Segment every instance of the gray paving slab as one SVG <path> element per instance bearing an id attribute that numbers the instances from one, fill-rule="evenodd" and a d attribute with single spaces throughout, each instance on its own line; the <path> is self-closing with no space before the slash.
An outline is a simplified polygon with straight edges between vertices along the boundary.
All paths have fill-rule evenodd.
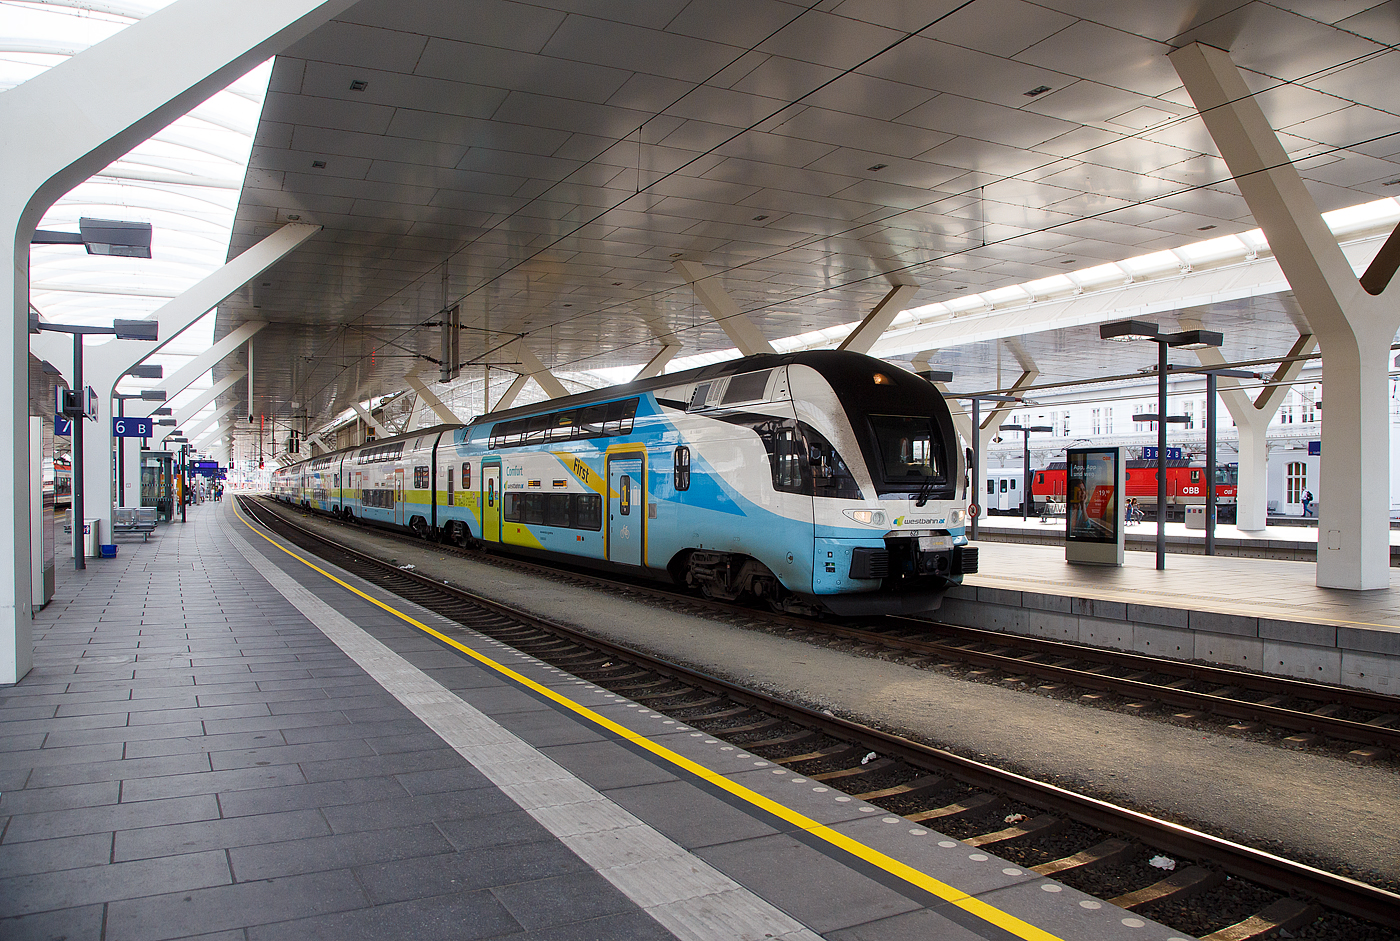
<path id="1" fill-rule="evenodd" d="M 414 826 L 341 833 L 326 837 L 292 840 L 230 849 L 228 853 L 234 875 L 240 882 L 340 869 L 424 856 L 441 856 L 459 849 L 432 823 Z"/>
<path id="2" fill-rule="evenodd" d="M 55 837 L 29 842 L 6 843 L 0 855 L 0 878 L 95 866 L 107 863 L 111 857 L 112 834 L 103 832 L 64 837 Z"/>

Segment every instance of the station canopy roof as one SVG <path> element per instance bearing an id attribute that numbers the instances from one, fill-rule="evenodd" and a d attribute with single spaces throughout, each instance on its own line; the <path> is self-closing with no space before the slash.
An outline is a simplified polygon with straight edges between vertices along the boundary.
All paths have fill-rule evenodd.
<path id="1" fill-rule="evenodd" d="M 486 366 L 496 394 L 521 366 L 510 342 L 518 338 L 575 388 L 629 376 L 667 343 L 682 347 L 671 368 L 733 356 L 732 342 L 674 267 L 677 259 L 704 265 L 777 349 L 835 345 L 897 283 L 918 283 L 920 291 L 873 352 L 902 362 L 933 349 L 932 362 L 955 372 L 954 391 L 992 390 L 1032 363 L 1046 382 L 1086 379 L 1148 365 L 1156 351 L 1099 342 L 1096 323 L 1146 313 L 1170 329 L 1183 319 L 1223 333 L 1229 361 L 1283 356 L 1307 324 L 1166 53 L 1193 40 L 1228 49 L 1319 206 L 1362 268 L 1400 217 L 1400 122 L 1390 92 L 1400 81 L 1400 24 L 1390 4 L 1368 0 L 1179 0 L 1126 4 L 1102 0 L 877 1 L 643 0 L 436 3 L 429 0 L 363 0 L 276 58 L 233 221 L 230 257 L 290 221 L 318 223 L 324 230 L 219 308 L 215 335 L 261 319 L 254 393 L 257 410 L 284 420 L 301 413 L 313 431 L 355 404 L 403 389 L 408 372 L 436 378 L 442 309 L 460 307 L 463 411 L 479 411 Z"/>

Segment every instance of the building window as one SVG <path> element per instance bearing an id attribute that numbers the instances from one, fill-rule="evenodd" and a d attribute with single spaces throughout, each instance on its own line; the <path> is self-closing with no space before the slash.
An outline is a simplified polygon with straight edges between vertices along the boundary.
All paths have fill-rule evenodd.
<path id="1" fill-rule="evenodd" d="M 1091 434 L 1096 435 L 1102 434 L 1101 408 L 1093 408 L 1091 416 Z"/>
<path id="2" fill-rule="evenodd" d="M 1195 416 L 1194 403 L 1188 400 L 1183 403 L 1184 414 L 1185 420 L 1184 429 L 1191 429 L 1195 427 L 1194 422 Z"/>
<path id="3" fill-rule="evenodd" d="M 1307 488 L 1307 465 L 1303 462 L 1288 462 L 1286 469 L 1286 480 L 1287 502 L 1291 504 L 1302 504 L 1302 494 Z"/>
<path id="4" fill-rule="evenodd" d="M 1104 434 L 1111 435 L 1114 433 L 1113 424 L 1113 407 L 1104 407 Z"/>

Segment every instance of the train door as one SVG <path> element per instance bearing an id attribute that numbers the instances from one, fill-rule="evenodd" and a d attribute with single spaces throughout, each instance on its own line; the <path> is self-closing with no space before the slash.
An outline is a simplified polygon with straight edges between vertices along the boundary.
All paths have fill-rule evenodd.
<path id="1" fill-rule="evenodd" d="M 641 455 L 626 455 L 608 459 L 609 486 L 608 491 L 608 557 L 610 561 L 633 565 L 642 565 L 647 508 L 643 483 L 643 459 Z"/>
<path id="2" fill-rule="evenodd" d="M 481 470 L 481 493 L 480 500 L 481 512 L 482 540 L 489 542 L 501 542 L 502 503 L 503 497 L 501 490 L 501 464 L 497 463 L 483 464 Z"/>
<path id="3" fill-rule="evenodd" d="M 397 525 L 405 525 L 405 501 L 404 488 L 405 472 L 403 468 L 396 468 L 394 472 L 393 487 L 394 511 L 393 509 L 394 521 Z"/>

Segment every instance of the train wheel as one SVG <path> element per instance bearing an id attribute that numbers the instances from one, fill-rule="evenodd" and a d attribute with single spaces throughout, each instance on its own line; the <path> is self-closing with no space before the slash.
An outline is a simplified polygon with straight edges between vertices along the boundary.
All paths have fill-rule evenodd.
<path id="1" fill-rule="evenodd" d="M 470 540 L 468 531 L 465 525 L 460 522 L 457 522 L 452 525 L 450 536 L 451 540 L 456 546 L 464 548 L 470 544 Z"/>

